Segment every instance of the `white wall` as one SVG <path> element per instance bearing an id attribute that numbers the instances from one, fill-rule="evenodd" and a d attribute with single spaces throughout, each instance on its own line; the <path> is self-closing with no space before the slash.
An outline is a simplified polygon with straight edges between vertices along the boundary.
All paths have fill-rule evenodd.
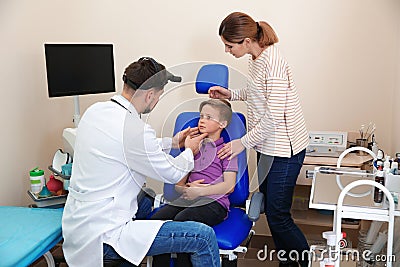
<path id="1" fill-rule="evenodd" d="M 394 89 L 393 106 L 393 114 L 394 114 L 392 122 L 393 128 L 393 135 L 392 139 L 393 145 L 392 143 L 393 150 L 393 154 L 394 156 L 396 152 L 400 152 L 400 45 L 398 45 L 397 59 L 397 63 L 398 62 L 396 71 L 397 75 L 397 83 Z M 397 22 L 397 26 L 398 36 L 400 36 L 400 18 L 398 18 Z M 399 4 L 399 11 L 400 9 L 400 1 Z"/>
<path id="2" fill-rule="evenodd" d="M 48 99 L 43 47 L 44 42 L 114 42 L 117 87 L 121 88 L 120 78 L 124 68 L 131 62 L 142 56 L 152 56 L 167 66 L 176 66 L 184 73 L 186 69 L 180 65 L 185 62 L 202 61 L 222 62 L 245 74 L 247 66 L 247 59 L 235 59 L 224 53 L 224 48 L 217 33 L 220 21 L 232 11 L 245 11 L 257 20 L 266 20 L 276 29 L 281 41 L 279 45 L 292 66 L 302 102 L 309 130 L 357 130 L 360 125 L 372 121 L 377 124 L 377 139 L 381 147 L 393 154 L 394 150 L 399 150 L 399 141 L 395 137 L 399 132 L 399 120 L 394 118 L 395 105 L 400 97 L 399 53 L 400 41 L 400 0 L 328 0 L 324 1 L 316 0 L 213 1 L 188 1 L 76 0 L 65 1 L 57 0 L 1 0 L 0 5 L 0 34 L 2 41 L 0 52 L 0 86 L 2 94 L 0 109 L 2 115 L 1 164 L 2 170 L 0 196 L 0 205 L 24 205 L 31 202 L 26 193 L 29 187 L 28 176 L 29 169 L 38 166 L 46 170 L 56 150 L 62 146 L 61 133 L 63 128 L 72 126 L 73 103 L 70 97 Z M 81 111 L 96 101 L 109 99 L 111 93 L 98 96 L 81 96 Z M 155 127 L 160 133 L 162 125 L 158 116 L 155 112 L 149 120 L 156 120 Z M 172 99 L 182 103 L 188 92 L 182 90 Z M 163 107 L 161 102 L 157 114 L 168 114 L 170 106 Z M 245 110 L 244 104 L 234 104 L 236 110 Z"/>

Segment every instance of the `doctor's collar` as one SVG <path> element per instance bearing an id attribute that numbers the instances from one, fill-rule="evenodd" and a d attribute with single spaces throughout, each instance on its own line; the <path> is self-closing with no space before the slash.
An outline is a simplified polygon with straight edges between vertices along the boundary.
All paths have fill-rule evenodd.
<path id="1" fill-rule="evenodd" d="M 115 95 L 109 100 L 112 102 L 118 105 L 124 109 L 131 114 L 138 114 L 140 116 L 141 115 L 137 113 L 136 109 L 134 108 L 130 101 L 123 96 L 121 95 Z"/>

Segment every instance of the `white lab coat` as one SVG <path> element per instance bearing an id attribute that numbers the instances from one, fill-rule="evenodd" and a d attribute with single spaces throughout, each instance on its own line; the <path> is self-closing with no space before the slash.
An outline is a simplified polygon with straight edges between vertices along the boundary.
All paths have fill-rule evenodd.
<path id="1" fill-rule="evenodd" d="M 140 119 L 134 107 L 122 96 L 112 97 L 127 108 L 131 113 L 117 104 L 110 101 L 95 104 L 88 108 L 81 120 L 77 132 L 74 160 L 68 198 L 65 206 L 62 223 L 64 242 L 63 247 L 64 255 L 69 266 L 102 266 L 102 243 L 108 243 L 123 257 L 138 266 L 146 254 L 164 221 L 148 220 L 132 220 L 137 210 L 137 196 L 147 177 L 175 184 L 193 168 L 193 154 L 189 148 L 175 158 L 162 151 L 171 147 L 171 138 L 157 139 L 154 130 Z"/>

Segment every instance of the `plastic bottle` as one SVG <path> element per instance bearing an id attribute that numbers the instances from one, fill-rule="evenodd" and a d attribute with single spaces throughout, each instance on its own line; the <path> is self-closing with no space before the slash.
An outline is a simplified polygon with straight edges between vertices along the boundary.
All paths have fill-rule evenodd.
<path id="1" fill-rule="evenodd" d="M 386 155 L 386 158 L 383 165 L 383 170 L 385 174 L 386 174 L 390 173 L 391 165 L 390 156 Z"/>
<path id="2" fill-rule="evenodd" d="M 377 143 L 375 142 L 373 142 L 371 148 L 372 152 L 376 154 L 377 154 L 379 149 Z"/>
<path id="3" fill-rule="evenodd" d="M 377 204 L 381 204 L 383 200 L 383 194 L 384 194 L 382 190 L 381 190 L 377 187 L 375 187 L 374 192 L 374 202 Z M 375 182 L 382 184 L 383 186 L 384 184 L 384 172 L 380 166 L 376 173 Z"/>
<path id="4" fill-rule="evenodd" d="M 399 166 L 398 161 L 393 161 L 391 166 L 391 170 L 390 172 L 394 175 L 398 175 L 399 173 Z"/>
<path id="5" fill-rule="evenodd" d="M 36 167 L 30 171 L 30 178 L 31 192 L 34 193 L 39 193 L 42 189 L 43 184 L 44 186 L 44 171 L 39 169 Z"/>
<path id="6" fill-rule="evenodd" d="M 376 169 L 379 169 L 379 166 L 382 166 L 383 169 L 383 162 L 384 164 L 383 159 L 384 155 L 383 151 L 379 149 L 377 154 L 377 158 L 374 162 L 373 164 Z"/>
<path id="7" fill-rule="evenodd" d="M 400 170 L 400 152 L 399 152 L 395 154 L 396 156 L 394 160 L 394 162 L 397 162 L 398 166 L 398 170 Z"/>
<path id="8" fill-rule="evenodd" d="M 372 136 L 372 144 L 371 149 L 374 154 L 377 155 L 379 148 L 377 142 L 376 142 L 374 134 Z"/>

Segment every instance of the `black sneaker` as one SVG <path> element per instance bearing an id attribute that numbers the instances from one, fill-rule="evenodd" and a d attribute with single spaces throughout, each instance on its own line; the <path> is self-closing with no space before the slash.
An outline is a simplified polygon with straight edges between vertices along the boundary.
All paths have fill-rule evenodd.
<path id="1" fill-rule="evenodd" d="M 299 267 L 299 266 L 298 262 L 292 261 L 280 261 L 279 263 L 279 267 Z"/>

